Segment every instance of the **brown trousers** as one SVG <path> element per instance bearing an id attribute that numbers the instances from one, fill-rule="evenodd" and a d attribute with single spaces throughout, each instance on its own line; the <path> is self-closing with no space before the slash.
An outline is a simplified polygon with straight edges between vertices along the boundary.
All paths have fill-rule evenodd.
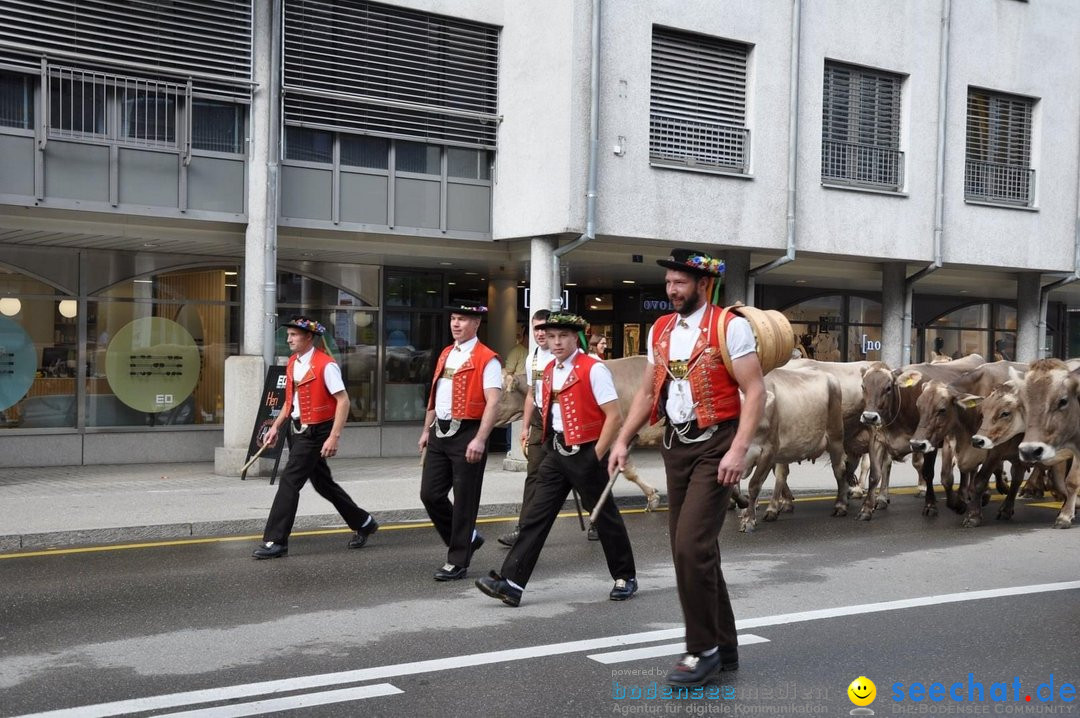
<path id="1" fill-rule="evenodd" d="M 686 627 L 686 647 L 688 652 L 697 653 L 718 646 L 724 656 L 737 655 L 737 639 L 735 621 L 722 571 L 718 539 L 731 497 L 732 489 L 717 483 L 718 466 L 734 437 L 738 422 L 733 420 L 719 425 L 714 435 L 705 442 L 684 444 L 675 436 L 670 441 L 671 448 L 662 451 L 667 477 L 669 512 L 669 532 L 678 592 Z"/>

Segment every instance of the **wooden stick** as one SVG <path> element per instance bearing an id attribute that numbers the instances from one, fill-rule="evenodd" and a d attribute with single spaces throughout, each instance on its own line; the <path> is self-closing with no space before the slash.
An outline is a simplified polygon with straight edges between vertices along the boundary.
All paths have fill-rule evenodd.
<path id="1" fill-rule="evenodd" d="M 241 471 L 242 474 L 246 472 L 255 462 L 260 456 L 270 445 L 265 443 L 260 446 L 260 447 L 256 452 L 247 462 L 242 468 Z"/>
<path id="2" fill-rule="evenodd" d="M 624 470 L 620 468 L 611 474 L 607 484 L 603 490 L 592 513 L 589 518 L 589 522 L 591 526 L 595 526 L 598 516 L 605 501 L 610 493 L 617 478 Z"/>

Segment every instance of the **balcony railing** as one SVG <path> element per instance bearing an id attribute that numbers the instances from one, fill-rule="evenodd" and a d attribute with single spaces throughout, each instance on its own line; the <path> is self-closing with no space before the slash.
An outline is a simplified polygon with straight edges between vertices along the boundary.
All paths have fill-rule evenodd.
<path id="1" fill-rule="evenodd" d="M 1021 206 L 1031 206 L 1033 199 L 1033 190 L 1035 178 L 1035 170 L 1019 166 L 967 160 L 965 171 L 965 199 L 970 200 Z"/>
<path id="2" fill-rule="evenodd" d="M 904 179 L 904 153 L 898 150 L 854 143 L 848 143 L 829 140 L 822 140 L 822 182 L 828 184 L 850 185 L 897 191 L 903 189 Z"/>
<path id="3" fill-rule="evenodd" d="M 745 173 L 749 168 L 749 152 L 750 130 L 744 127 L 699 121 L 682 117 L 652 113 L 650 119 L 650 162 L 657 164 L 712 169 L 719 169 Z"/>

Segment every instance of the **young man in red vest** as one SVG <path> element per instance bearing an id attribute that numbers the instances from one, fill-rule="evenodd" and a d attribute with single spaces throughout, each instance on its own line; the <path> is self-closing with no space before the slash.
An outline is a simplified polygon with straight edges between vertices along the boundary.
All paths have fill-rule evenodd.
<path id="1" fill-rule="evenodd" d="M 746 320 L 729 314 L 721 327 L 721 309 L 709 301 L 718 291 L 724 263 L 700 252 L 679 249 L 657 263 L 668 269 L 665 278 L 667 296 L 676 312 L 660 318 L 651 328 L 647 342 L 649 362 L 626 421 L 612 448 L 609 471 L 625 465 L 631 439 L 647 420 L 654 423 L 662 417 L 668 419 L 662 451 L 668 482 L 669 532 L 678 591 L 686 626 L 686 653 L 668 675 L 668 682 L 675 685 L 701 685 L 717 672 L 738 669 L 737 638 L 733 613 L 721 569 L 718 538 L 733 489 L 745 474 L 745 455 L 764 408 L 765 390 L 753 332 Z M 721 356 L 721 342 L 726 342 L 734 371 L 728 373 Z"/>
<path id="2" fill-rule="evenodd" d="M 424 457 L 421 484 L 421 499 L 436 529 L 448 547 L 447 562 L 433 574 L 436 581 L 450 581 L 465 578 L 473 554 L 485 541 L 475 528 L 487 455 L 487 441 L 493 428 L 502 384 L 502 364 L 494 351 L 477 340 L 477 333 L 482 317 L 489 311 L 483 306 L 462 303 L 446 308 L 450 314 L 450 328 L 454 343 L 443 350 L 437 361 L 423 430 L 417 445 Z M 453 503 L 447 498 L 452 488 L 454 495 Z"/>
<path id="3" fill-rule="evenodd" d="M 547 331 L 548 347 L 554 357 L 544 370 L 542 384 L 542 429 L 546 453 L 539 469 L 533 495 L 524 508 L 520 523 L 519 536 L 505 559 L 500 573 L 493 572 L 475 582 L 481 592 L 517 607 L 551 528 L 571 489 L 577 490 L 586 506 L 594 506 L 608 481 L 605 457 L 622 419 L 612 375 L 603 363 L 585 354 L 579 335 L 586 327 L 586 321 L 572 313 L 551 314 L 542 326 Z M 621 516 L 612 498 L 603 504 L 598 517 L 598 531 L 610 573 L 615 582 L 608 598 L 619 601 L 628 599 L 637 591 L 636 570 L 631 545 Z"/>
<path id="4" fill-rule="evenodd" d="M 275 444 L 283 424 L 289 422 L 288 442 L 290 451 L 289 460 L 281 477 L 264 532 L 262 545 L 252 553 L 255 559 L 267 559 L 285 556 L 298 505 L 300 491 L 309 477 L 317 492 L 332 503 L 354 533 L 347 545 L 351 548 L 361 548 L 379 526 L 371 515 L 359 507 L 332 477 L 326 458 L 337 455 L 341 433 L 348 416 L 350 404 L 338 364 L 323 350 L 315 346 L 315 338 L 324 334 L 324 325 L 300 315 L 287 323 L 287 342 L 292 353 L 287 366 L 285 407 L 264 436 L 264 444 Z"/>

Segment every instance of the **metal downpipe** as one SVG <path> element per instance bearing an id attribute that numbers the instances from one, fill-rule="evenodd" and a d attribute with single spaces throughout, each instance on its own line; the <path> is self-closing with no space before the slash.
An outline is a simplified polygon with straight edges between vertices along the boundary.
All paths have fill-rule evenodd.
<path id="1" fill-rule="evenodd" d="M 281 77 L 274 74 L 275 70 L 283 73 L 281 58 L 282 42 L 282 0 L 273 0 L 272 10 L 273 14 L 271 34 L 271 74 L 268 129 L 270 149 L 267 167 L 266 223 L 263 295 L 264 299 L 265 325 L 263 335 L 263 358 L 267 368 L 274 363 L 276 340 L 277 316 L 276 289 L 279 174 L 281 103 L 280 96 Z"/>
<path id="2" fill-rule="evenodd" d="M 561 257 L 595 238 L 598 160 L 600 58 L 601 0 L 593 0 L 592 5 L 590 90 L 590 139 L 586 201 L 586 225 L 584 233 L 568 245 L 554 248 L 552 259 L 552 287 L 550 305 L 551 311 L 559 311 L 562 307 Z"/>

